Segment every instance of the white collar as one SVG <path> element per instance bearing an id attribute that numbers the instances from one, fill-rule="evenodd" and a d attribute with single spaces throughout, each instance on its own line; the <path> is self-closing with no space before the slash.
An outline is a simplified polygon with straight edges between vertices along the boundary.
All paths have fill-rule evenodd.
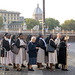
<path id="1" fill-rule="evenodd" d="M 43 38 L 39 38 L 42 40 L 43 40 L 43 41 L 45 45 L 46 48 L 46 43 L 44 39 Z"/>
<path id="2" fill-rule="evenodd" d="M 5 37 L 3 38 L 7 41 L 9 41 L 9 39 Z"/>
<path id="3" fill-rule="evenodd" d="M 55 40 L 51 39 L 49 39 L 53 41 Z"/>
<path id="4" fill-rule="evenodd" d="M 43 39 L 43 38 L 40 37 L 40 39 L 44 40 Z"/>
<path id="5" fill-rule="evenodd" d="M 61 40 L 58 38 L 57 36 L 57 40 Z"/>

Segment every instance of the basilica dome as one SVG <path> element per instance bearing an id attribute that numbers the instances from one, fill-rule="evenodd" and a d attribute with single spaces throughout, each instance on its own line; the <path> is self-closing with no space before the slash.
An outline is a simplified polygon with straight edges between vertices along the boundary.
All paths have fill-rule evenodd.
<path id="1" fill-rule="evenodd" d="M 35 8 L 34 12 L 32 13 L 36 15 L 37 14 L 42 14 L 42 10 L 39 8 L 39 4 L 37 4 L 37 8 Z"/>

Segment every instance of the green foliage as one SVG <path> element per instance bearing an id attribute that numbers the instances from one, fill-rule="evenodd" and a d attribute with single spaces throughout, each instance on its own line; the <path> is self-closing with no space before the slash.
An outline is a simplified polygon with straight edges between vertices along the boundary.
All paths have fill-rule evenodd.
<path id="1" fill-rule="evenodd" d="M 59 23 L 60 25 L 59 21 L 52 18 L 46 18 L 45 23 L 46 21 L 46 26 L 49 26 L 49 30 L 55 29 L 53 28 L 59 26 Z"/>
<path id="2" fill-rule="evenodd" d="M 39 25 L 40 25 L 40 23 L 34 19 L 30 18 L 31 19 L 27 18 L 26 21 L 27 27 L 28 29 L 32 29 L 34 26 Z"/>
<path id="3" fill-rule="evenodd" d="M 72 20 L 66 20 L 62 25 L 62 29 L 67 30 L 75 30 L 75 20 L 71 19 Z"/>
<path id="4" fill-rule="evenodd" d="M 1 16 L 0 19 L 0 30 L 3 26 L 3 20 Z"/>

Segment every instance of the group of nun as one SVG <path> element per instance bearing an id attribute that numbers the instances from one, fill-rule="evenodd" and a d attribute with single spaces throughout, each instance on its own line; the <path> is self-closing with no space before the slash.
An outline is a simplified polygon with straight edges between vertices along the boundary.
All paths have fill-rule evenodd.
<path id="1" fill-rule="evenodd" d="M 52 70 L 50 71 L 55 71 L 55 69 L 60 69 L 59 64 L 62 64 L 62 69 L 60 70 L 66 71 L 65 67 L 66 63 L 66 48 L 65 37 L 63 37 L 60 41 L 61 35 L 58 33 L 56 38 L 54 38 L 54 36 L 52 34 L 45 39 L 44 39 L 42 34 L 38 34 L 40 35 L 37 37 L 33 36 L 29 34 L 26 40 L 24 40 L 24 36 L 25 37 L 21 32 L 18 36 L 17 38 L 15 35 L 10 35 L 9 33 L 5 33 L 5 35 L 3 37 L 1 45 L 6 49 L 6 56 L 4 56 L 4 54 L 5 50 L 3 49 L 1 53 L 1 64 L 3 65 L 7 64 L 5 65 L 13 65 L 13 68 L 16 69 L 18 70 L 16 71 L 22 71 L 22 67 L 26 68 L 24 67 L 26 67 L 26 62 L 27 64 L 29 72 L 30 71 L 34 71 L 33 67 L 31 66 L 33 65 L 37 65 L 37 68 L 40 70 L 44 69 L 44 68 Z M 47 44 L 50 44 L 54 49 L 55 47 L 55 49 L 54 53 L 48 52 L 47 53 L 46 48 Z M 18 54 L 14 54 L 11 49 L 12 45 L 16 45 L 17 47 L 18 49 L 19 47 L 19 52 Z M 5 70 L 8 71 L 9 71 L 9 69 L 7 66 Z M 46 64 L 46 67 L 43 65 Z M 55 66 L 55 68 L 52 67 Z"/>

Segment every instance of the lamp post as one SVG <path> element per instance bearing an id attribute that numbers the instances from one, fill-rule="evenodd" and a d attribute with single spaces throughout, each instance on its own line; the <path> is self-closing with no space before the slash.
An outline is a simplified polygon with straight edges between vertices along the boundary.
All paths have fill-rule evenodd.
<path id="1" fill-rule="evenodd" d="M 43 8 L 42 19 L 42 23 L 43 21 L 42 26 L 42 33 L 45 37 L 45 0 L 43 0 Z"/>
<path id="2" fill-rule="evenodd" d="M 4 16 L 4 20 L 5 24 L 4 29 L 5 27 L 7 33 L 9 30 L 8 29 L 8 25 L 6 23 L 7 19 L 6 21 L 6 16 Z"/>

